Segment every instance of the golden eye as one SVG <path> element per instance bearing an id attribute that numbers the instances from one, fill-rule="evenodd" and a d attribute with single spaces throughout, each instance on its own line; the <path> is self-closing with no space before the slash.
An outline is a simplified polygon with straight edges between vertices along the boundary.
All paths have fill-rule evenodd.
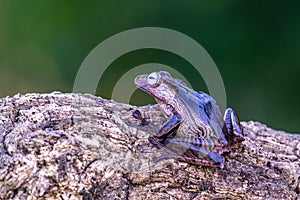
<path id="1" fill-rule="evenodd" d="M 148 84 L 150 84 L 152 86 L 156 85 L 157 84 L 158 84 L 160 76 L 157 72 L 153 72 L 147 76 L 147 80 Z"/>

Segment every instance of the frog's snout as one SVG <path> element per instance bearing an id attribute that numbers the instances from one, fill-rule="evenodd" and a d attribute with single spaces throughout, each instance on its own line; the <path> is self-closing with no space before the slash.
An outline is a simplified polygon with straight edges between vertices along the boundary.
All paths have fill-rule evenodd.
<path id="1" fill-rule="evenodd" d="M 147 83 L 147 76 L 143 75 L 140 75 L 136 77 L 134 81 L 134 82 L 137 86 L 141 86 Z"/>

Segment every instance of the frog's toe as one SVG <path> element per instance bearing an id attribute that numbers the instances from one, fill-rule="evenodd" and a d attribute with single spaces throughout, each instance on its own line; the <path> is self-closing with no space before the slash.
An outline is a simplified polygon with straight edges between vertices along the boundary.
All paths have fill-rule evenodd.
<path id="1" fill-rule="evenodd" d="M 133 127 L 137 127 L 138 125 L 128 120 L 125 120 L 124 123 L 129 126 Z"/>
<path id="2" fill-rule="evenodd" d="M 179 157 L 173 154 L 166 153 L 157 157 L 152 158 L 152 160 L 155 164 L 156 163 L 162 160 L 169 159 L 175 159 Z"/>
<path id="3" fill-rule="evenodd" d="M 225 160 L 223 156 L 219 154 L 213 152 L 209 152 L 207 156 L 213 161 L 215 165 L 218 165 L 222 167 L 224 164 Z"/>
<path id="4" fill-rule="evenodd" d="M 230 108 L 229 108 L 227 109 L 226 109 L 224 117 L 225 126 L 226 126 L 229 136 L 227 136 L 231 141 L 231 143 L 236 143 L 244 141 L 243 134 L 243 129 L 241 125 L 238 117 L 234 111 Z"/>
<path id="5" fill-rule="evenodd" d="M 162 156 L 158 156 L 160 157 L 156 157 L 152 158 L 152 162 L 157 163 L 161 160 L 164 159 Z"/>
<path id="6" fill-rule="evenodd" d="M 149 127 L 151 126 L 146 126 L 137 124 L 132 122 L 128 120 L 126 120 L 124 121 L 126 125 L 136 128 L 143 131 L 148 131 L 153 130 Z"/>

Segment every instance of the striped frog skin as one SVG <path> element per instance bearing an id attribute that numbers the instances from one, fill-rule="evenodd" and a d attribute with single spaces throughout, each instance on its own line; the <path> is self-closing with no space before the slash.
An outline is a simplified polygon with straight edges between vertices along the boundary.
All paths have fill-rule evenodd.
<path id="1" fill-rule="evenodd" d="M 178 79 L 173 78 L 168 72 L 160 71 L 149 74 L 137 76 L 135 80 L 135 84 L 144 91 L 153 96 L 167 119 L 165 123 L 158 127 L 153 126 L 143 118 L 138 110 L 133 112 L 133 117 L 141 120 L 142 125 L 130 123 L 128 124 L 142 130 L 149 132 L 152 135 L 147 139 L 158 148 L 163 149 L 164 154 L 154 159 L 153 162 L 158 162 L 159 160 L 172 158 L 181 161 L 193 164 L 207 166 L 218 166 L 222 168 L 224 165 L 224 159 L 223 154 L 230 152 L 232 145 L 243 141 L 243 131 L 238 118 L 234 111 L 230 108 L 227 109 L 223 118 L 215 99 L 203 92 L 198 92 L 188 87 L 185 83 Z"/>

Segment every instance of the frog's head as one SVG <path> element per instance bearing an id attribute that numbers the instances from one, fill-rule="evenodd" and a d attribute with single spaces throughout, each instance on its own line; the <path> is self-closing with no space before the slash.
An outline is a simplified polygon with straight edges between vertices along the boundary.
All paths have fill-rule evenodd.
<path id="1" fill-rule="evenodd" d="M 137 76 L 135 80 L 135 84 L 140 88 L 149 94 L 153 96 L 158 100 L 164 103 L 166 103 L 172 105 L 177 98 L 178 94 L 178 80 L 173 78 L 168 72 L 162 71 L 158 71 L 160 72 L 153 72 L 148 75 L 148 74 Z"/>

